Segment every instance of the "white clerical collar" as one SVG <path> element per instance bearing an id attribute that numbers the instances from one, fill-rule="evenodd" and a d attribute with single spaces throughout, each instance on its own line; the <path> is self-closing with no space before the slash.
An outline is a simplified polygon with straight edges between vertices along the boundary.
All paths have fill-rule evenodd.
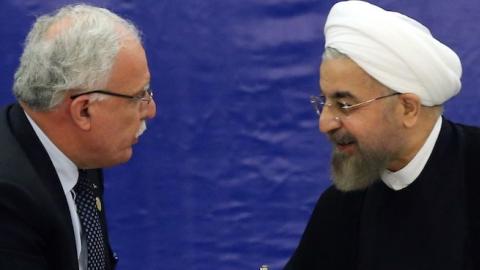
<path id="1" fill-rule="evenodd" d="M 58 176 L 65 194 L 69 194 L 75 185 L 77 181 L 78 177 L 78 170 L 76 165 L 53 143 L 27 113 L 25 112 L 27 118 L 35 132 L 37 136 L 46 150 L 53 164 Z"/>
<path id="2" fill-rule="evenodd" d="M 397 191 L 402 189 L 413 183 L 420 174 L 425 166 L 433 150 L 435 144 L 437 140 L 441 129 L 442 117 L 439 117 L 436 122 L 431 132 L 426 141 L 419 151 L 415 156 L 405 167 L 398 171 L 394 172 L 387 170 L 384 171 L 381 176 L 382 181 L 390 188 Z"/>

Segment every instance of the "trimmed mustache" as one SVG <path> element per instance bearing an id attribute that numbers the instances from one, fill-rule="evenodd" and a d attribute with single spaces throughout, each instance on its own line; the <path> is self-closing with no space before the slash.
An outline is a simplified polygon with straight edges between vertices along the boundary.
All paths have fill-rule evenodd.
<path id="1" fill-rule="evenodd" d="M 357 141 L 355 137 L 349 133 L 343 133 L 343 134 L 337 131 L 337 132 L 330 134 L 328 134 L 328 137 L 331 142 L 335 144 L 341 144 L 341 145 L 345 144 L 356 143 Z"/>
<path id="2" fill-rule="evenodd" d="M 146 123 L 146 122 L 144 119 L 141 123 L 141 124 L 138 131 L 137 130 L 136 138 L 140 137 L 147 128 Z"/>

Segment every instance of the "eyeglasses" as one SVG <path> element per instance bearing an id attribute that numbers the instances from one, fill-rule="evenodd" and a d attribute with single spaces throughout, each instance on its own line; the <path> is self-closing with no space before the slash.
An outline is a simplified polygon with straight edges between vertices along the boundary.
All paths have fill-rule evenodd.
<path id="1" fill-rule="evenodd" d="M 132 100 L 145 102 L 148 105 L 153 98 L 153 93 L 152 89 L 148 88 L 136 95 L 127 95 L 113 92 L 106 90 L 95 90 L 77 94 L 73 95 L 70 97 L 72 100 L 80 96 L 84 95 L 93 94 L 95 93 L 107 95 L 123 98 Z"/>
<path id="2" fill-rule="evenodd" d="M 394 93 L 364 101 L 359 103 L 353 104 L 349 104 L 344 101 L 340 100 L 335 101 L 335 103 L 326 103 L 326 97 L 322 95 L 320 96 L 310 96 L 310 102 L 313 106 L 316 113 L 320 116 L 324 107 L 327 106 L 333 109 L 337 112 L 339 112 L 343 114 L 347 114 L 353 110 L 358 108 L 369 104 L 375 101 L 394 96 L 402 94 L 400 93 Z"/>

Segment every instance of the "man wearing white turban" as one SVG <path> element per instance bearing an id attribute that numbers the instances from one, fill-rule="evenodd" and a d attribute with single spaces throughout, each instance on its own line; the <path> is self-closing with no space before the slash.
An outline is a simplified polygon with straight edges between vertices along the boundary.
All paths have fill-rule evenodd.
<path id="1" fill-rule="evenodd" d="M 480 211 L 476 211 L 480 201 L 474 192 L 480 188 L 475 159 L 480 150 L 480 129 L 453 123 L 442 117 L 442 104 L 460 91 L 461 64 L 457 54 L 434 38 L 426 27 L 414 20 L 398 13 L 388 11 L 363 1 L 344 1 L 334 5 L 329 14 L 325 25 L 326 47 L 320 69 L 321 96 L 310 98 L 319 116 L 320 131 L 326 134 L 333 144 L 332 166 L 332 178 L 334 185 L 326 190 L 319 199 L 298 247 L 286 266 L 285 270 L 346 269 L 374 270 L 411 269 L 480 269 L 479 243 Z"/>

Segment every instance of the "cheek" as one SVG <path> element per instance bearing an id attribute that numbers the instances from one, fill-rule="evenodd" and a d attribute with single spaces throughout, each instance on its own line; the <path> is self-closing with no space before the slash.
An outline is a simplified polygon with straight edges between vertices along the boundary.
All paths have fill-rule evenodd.
<path id="1" fill-rule="evenodd" d="M 371 140 L 372 136 L 377 136 L 375 135 L 379 132 L 378 127 L 379 126 L 373 125 L 371 125 L 370 122 L 366 121 L 352 121 L 348 122 L 343 123 L 343 129 L 348 133 L 352 135 L 358 142 L 363 143 L 368 142 Z"/>
<path id="2" fill-rule="evenodd" d="M 127 131 L 133 129 L 139 125 L 140 121 L 140 116 L 137 109 L 135 108 L 130 109 L 132 110 L 126 110 L 122 113 L 121 114 L 119 113 L 116 118 L 118 129 L 120 129 L 120 131 Z"/>
<path id="3" fill-rule="evenodd" d="M 108 122 L 105 122 L 103 126 L 103 131 L 105 143 L 113 145 L 128 144 L 131 142 L 138 130 L 140 125 L 140 121 L 133 114 L 125 115 L 118 115 L 118 113 L 115 117 L 111 117 Z"/>
<path id="4" fill-rule="evenodd" d="M 385 152 L 394 153 L 397 147 L 402 144 L 402 137 L 400 131 L 393 125 L 389 124 L 385 124 L 378 126 L 369 133 L 364 139 L 371 149 L 374 149 L 378 151 Z"/>
<path id="5" fill-rule="evenodd" d="M 388 144 L 388 139 L 390 135 L 388 134 L 387 130 L 383 127 L 379 125 L 370 125 L 364 121 L 364 122 L 354 125 L 345 126 L 346 131 L 354 137 L 360 147 L 366 149 L 379 149 L 386 147 Z"/>

